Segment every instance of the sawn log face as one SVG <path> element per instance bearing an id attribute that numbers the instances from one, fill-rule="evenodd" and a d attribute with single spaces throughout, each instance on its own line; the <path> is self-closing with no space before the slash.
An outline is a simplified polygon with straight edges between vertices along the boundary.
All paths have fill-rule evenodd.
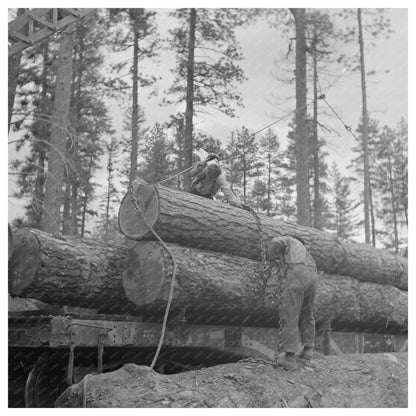
<path id="1" fill-rule="evenodd" d="M 279 289 L 279 279 L 277 270 L 273 271 L 267 285 L 264 296 L 261 296 L 261 284 L 262 278 L 261 263 L 250 259 L 194 249 L 168 244 L 177 264 L 177 271 L 172 302 L 172 313 L 180 312 L 181 308 L 186 308 L 186 317 L 194 322 L 200 322 L 214 324 L 230 324 L 239 325 L 249 315 L 249 325 L 276 327 L 278 323 Z M 315 314 L 317 321 L 333 320 L 338 325 L 365 327 L 376 329 L 398 328 L 407 329 L 407 293 L 392 286 L 363 282 L 347 277 L 321 273 L 316 297 Z M 123 283 L 128 299 L 139 307 L 156 314 L 162 313 L 168 300 L 172 274 L 172 261 L 169 254 L 160 243 L 148 241 L 139 243 L 128 252 L 126 259 L 126 269 L 123 273 Z"/>
<path id="2" fill-rule="evenodd" d="M 227 204 L 200 197 L 178 190 L 158 185 L 156 194 L 159 202 L 159 212 L 156 221 L 152 222 L 153 227 L 163 240 L 186 246 L 230 254 L 251 259 L 260 260 L 260 235 L 255 219 L 251 213 Z M 260 215 L 262 226 L 266 240 L 283 235 L 299 236 L 304 240 L 319 269 L 327 273 L 353 277 L 358 280 L 391 285 L 407 291 L 407 259 L 393 255 L 384 250 L 376 249 L 369 245 L 342 241 L 330 234 L 313 228 L 305 227 Z M 129 217 L 121 219 L 120 223 L 130 224 L 129 235 L 136 235 L 138 239 L 153 239 L 152 233 L 146 233 L 141 214 L 134 209 L 120 209 L 120 214 Z M 138 200 L 149 200 L 149 186 L 137 185 L 136 196 Z M 125 198 L 122 205 L 130 205 L 129 199 Z M 147 209 L 146 214 L 153 218 L 154 214 Z M 137 223 L 137 232 L 132 225 Z"/>
<path id="3" fill-rule="evenodd" d="M 129 303 L 125 296 L 121 281 L 121 274 L 124 267 L 125 248 L 110 246 L 91 240 L 67 237 L 56 237 L 38 230 L 18 230 L 15 236 L 15 248 L 9 264 L 9 293 L 14 296 L 26 297 L 40 300 L 53 305 L 66 305 L 91 308 L 117 313 L 124 311 Z"/>

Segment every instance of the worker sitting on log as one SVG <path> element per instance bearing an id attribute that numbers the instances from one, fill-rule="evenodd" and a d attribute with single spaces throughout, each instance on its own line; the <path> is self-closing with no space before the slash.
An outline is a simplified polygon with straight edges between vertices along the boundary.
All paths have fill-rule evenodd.
<path id="1" fill-rule="evenodd" d="M 196 195 L 211 199 L 215 196 L 220 189 L 221 189 L 226 199 L 230 204 L 241 208 L 245 208 L 245 205 L 238 200 L 231 189 L 223 174 L 221 168 L 217 162 L 220 160 L 219 156 L 214 153 L 210 153 L 204 161 L 198 162 L 190 171 L 190 175 L 194 178 L 191 185 L 189 192 Z"/>
<path id="2" fill-rule="evenodd" d="M 297 368 L 296 358 L 295 354 L 298 349 L 298 335 L 300 327 L 300 337 L 303 350 L 298 357 L 308 360 L 312 360 L 315 341 L 315 322 L 313 312 L 317 281 L 317 270 L 314 260 L 305 247 L 303 240 L 287 236 L 271 239 L 268 249 L 269 261 L 276 261 L 281 269 L 282 275 L 281 300 L 279 314 L 280 338 L 280 344 L 285 354 L 282 358 L 278 360 L 277 365 L 289 370 L 293 370 Z"/>

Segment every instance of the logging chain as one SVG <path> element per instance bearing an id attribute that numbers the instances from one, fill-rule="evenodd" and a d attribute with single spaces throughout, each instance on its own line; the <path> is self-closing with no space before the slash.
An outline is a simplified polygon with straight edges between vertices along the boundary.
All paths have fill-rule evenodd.
<path id="1" fill-rule="evenodd" d="M 260 218 L 253 208 L 249 207 L 249 210 L 255 218 L 257 227 L 260 235 L 261 256 L 262 268 L 261 281 L 259 287 L 258 294 L 256 297 L 252 306 L 252 311 L 259 301 L 263 298 L 267 288 L 267 286 L 271 276 L 273 263 L 269 263 L 267 259 L 265 240 L 262 224 Z M 286 278 L 286 265 L 283 259 L 279 262 L 278 273 L 278 279 L 279 283 L 278 288 L 279 327 L 278 328 L 278 353 L 282 350 L 281 340 L 282 318 L 281 308 L 283 303 L 283 290 Z M 241 326 L 248 320 L 251 314 L 249 314 L 243 322 Z"/>
<path id="2" fill-rule="evenodd" d="M 273 264 L 268 262 L 266 252 L 265 238 L 261 221 L 258 215 L 253 208 L 249 207 L 249 211 L 253 214 L 260 236 L 261 255 L 262 269 L 261 280 L 259 285 L 258 294 L 255 298 L 252 307 L 252 311 L 253 311 L 260 300 L 264 297 L 271 275 L 273 267 Z M 278 352 L 282 350 L 281 344 L 282 316 L 280 309 L 282 304 L 283 290 L 284 282 L 286 274 L 284 268 L 284 264 L 279 264 L 278 281 L 279 279 L 278 292 L 279 323 L 278 332 Z M 253 313 L 251 312 L 245 319 L 241 325 L 242 327 Z"/>

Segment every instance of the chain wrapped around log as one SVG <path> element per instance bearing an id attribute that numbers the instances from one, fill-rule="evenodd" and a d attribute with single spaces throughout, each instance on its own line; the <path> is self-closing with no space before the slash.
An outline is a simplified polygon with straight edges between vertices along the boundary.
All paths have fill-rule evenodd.
<path id="1" fill-rule="evenodd" d="M 261 259 L 260 237 L 254 216 L 249 212 L 230 205 L 159 185 L 149 185 L 139 179 L 134 183 L 133 192 L 148 222 L 164 241 L 201 249 L 214 251 L 257 260 Z M 369 282 L 392 285 L 407 291 L 408 284 L 407 259 L 369 245 L 347 241 L 342 241 L 330 233 L 265 216 L 260 214 L 261 224 L 267 241 L 274 237 L 288 235 L 302 238 L 320 270 L 330 274 L 338 274 Z M 119 224 L 121 232 L 129 238 L 135 240 L 149 240 L 153 239 L 143 218 L 134 206 L 130 190 L 123 199 L 119 212 Z"/>
<path id="2" fill-rule="evenodd" d="M 172 273 L 172 259 L 160 243 L 149 241 L 138 242 L 135 246 L 129 249 L 102 244 L 94 240 L 69 237 L 56 237 L 37 230 L 20 230 L 15 233 L 15 249 L 9 264 L 9 290 L 11 295 L 35 299 L 53 305 L 94 308 L 100 313 L 117 314 L 130 313 L 159 319 L 163 315 L 168 298 Z M 245 325 L 278 327 L 278 276 L 275 269 L 272 273 L 264 296 L 258 296 L 261 291 L 261 263 L 250 259 L 218 253 L 168 244 L 177 261 L 177 272 L 170 316 L 184 318 L 190 322 L 220 325 L 239 325 L 250 314 L 250 320 Z M 387 331 L 407 331 L 407 293 L 392 286 L 362 282 L 345 276 L 321 274 L 315 303 L 317 322 L 330 320 L 339 328 L 366 328 Z"/>
<path id="3" fill-rule="evenodd" d="M 261 263 L 250 259 L 207 251 L 168 244 L 177 264 L 175 287 L 171 308 L 172 314 L 186 308 L 185 318 L 196 323 L 239 325 L 248 314 L 250 314 L 249 326 L 278 327 L 278 297 L 279 277 L 275 268 L 272 272 L 265 292 L 261 294 Z M 315 305 L 315 317 L 318 322 L 330 321 L 339 328 L 371 329 L 376 331 L 394 329 L 407 330 L 407 293 L 392 286 L 365 282 L 343 276 L 320 273 Z M 160 315 L 164 310 L 168 299 L 172 269 L 171 258 L 159 242 L 141 242 L 128 250 L 122 280 L 126 295 L 131 302 L 145 311 Z"/>

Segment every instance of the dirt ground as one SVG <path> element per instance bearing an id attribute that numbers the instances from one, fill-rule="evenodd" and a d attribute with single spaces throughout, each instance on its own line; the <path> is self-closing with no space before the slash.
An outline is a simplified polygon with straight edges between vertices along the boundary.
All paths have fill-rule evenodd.
<path id="1" fill-rule="evenodd" d="M 195 408 L 214 408 L 235 407 L 254 408 L 281 407 L 330 407 L 343 408 L 408 407 L 408 360 L 407 353 L 382 353 L 380 354 L 360 354 L 337 356 L 318 356 L 312 362 L 301 361 L 302 367 L 291 372 L 260 362 L 242 362 L 215 366 L 199 370 L 170 375 L 159 374 L 147 367 L 128 364 L 113 372 L 99 375 L 89 375 L 80 382 L 66 390 L 56 402 L 56 407 L 119 407 L 164 408 L 180 407 Z"/>

